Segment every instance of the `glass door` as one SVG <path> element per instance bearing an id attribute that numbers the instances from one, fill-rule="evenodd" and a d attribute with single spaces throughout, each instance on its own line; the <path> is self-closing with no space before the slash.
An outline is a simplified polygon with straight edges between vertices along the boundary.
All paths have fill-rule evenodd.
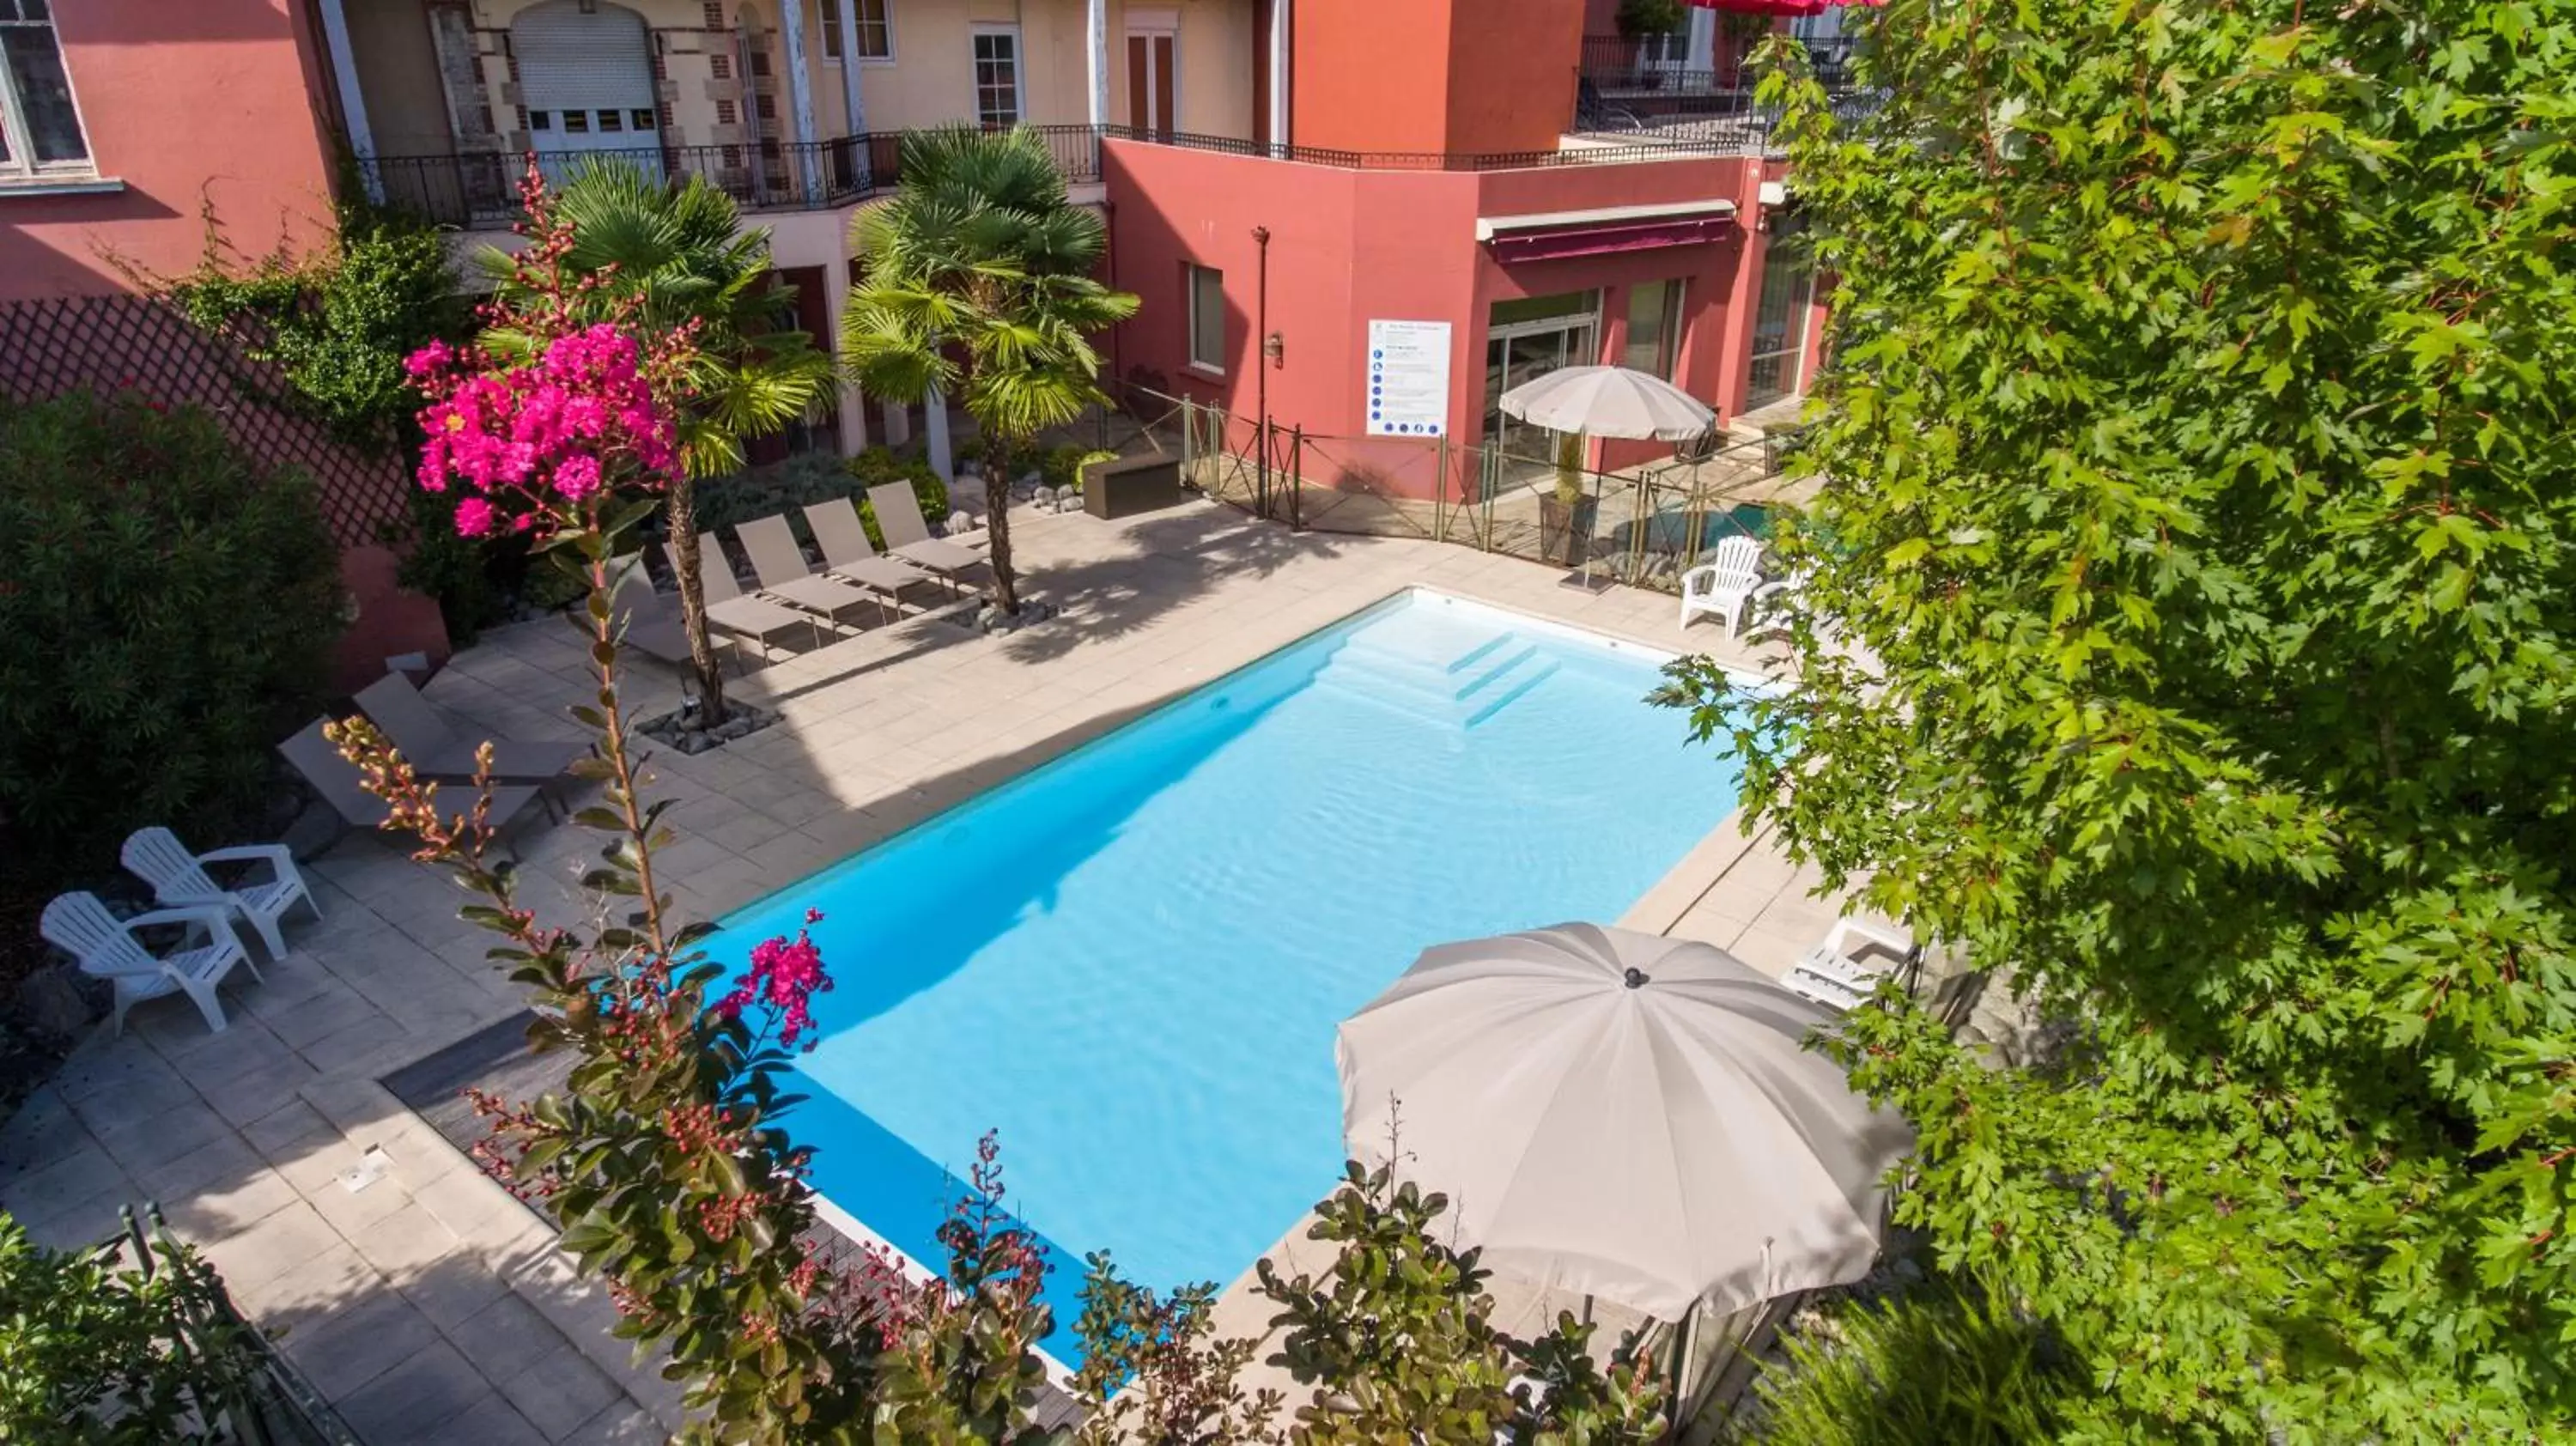
<path id="1" fill-rule="evenodd" d="M 1502 395 L 1513 388 L 1567 366 L 1592 364 L 1598 361 L 1598 292 L 1587 292 L 1495 303 L 1489 315 L 1484 439 L 1488 447 L 1509 455 L 1515 463 L 1529 462 L 1552 468 L 1554 434 L 1504 414 L 1500 405 Z"/>
<path id="2" fill-rule="evenodd" d="M 1750 412 L 1797 395 L 1801 384 L 1813 282 L 1813 261 L 1805 245 L 1793 235 L 1775 233 L 1765 258 L 1764 271 L 1755 310 L 1744 410 Z"/>

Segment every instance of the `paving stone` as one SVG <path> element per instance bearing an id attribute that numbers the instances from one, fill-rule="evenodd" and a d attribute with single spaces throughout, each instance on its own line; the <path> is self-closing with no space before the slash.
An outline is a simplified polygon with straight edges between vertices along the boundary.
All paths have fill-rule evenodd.
<path id="1" fill-rule="evenodd" d="M 201 1085 L 199 1092 L 218 1115 L 239 1126 L 275 1113 L 283 1101 L 292 1100 L 303 1087 L 319 1078 L 319 1071 L 280 1043 L 278 1055 L 221 1082 Z"/>
<path id="2" fill-rule="evenodd" d="M 469 1317 L 446 1329 L 458 1351 L 495 1381 L 505 1380 L 568 1347 L 565 1337 L 535 1307 L 515 1293 L 504 1293 Z"/>
<path id="3" fill-rule="evenodd" d="M 86 1127 L 56 1089 L 48 1087 L 36 1090 L 22 1101 L 16 1114 L 0 1127 L 0 1180 L 61 1162 L 94 1142 Z"/>
<path id="4" fill-rule="evenodd" d="M 287 1006 L 267 1019 L 267 1025 L 282 1043 L 297 1050 L 382 1014 L 373 1003 L 357 993 L 334 988 Z"/>
<path id="5" fill-rule="evenodd" d="M 404 1207 L 368 1224 L 348 1239 L 371 1264 L 397 1278 L 407 1278 L 429 1267 L 457 1248 L 458 1236 L 416 1204 L 407 1202 Z"/>
<path id="6" fill-rule="evenodd" d="M 549 1355 L 501 1384 L 502 1393 L 549 1441 L 562 1440 L 613 1403 L 626 1399 L 623 1390 L 581 1353 L 568 1345 L 561 1345 Z"/>
<path id="7" fill-rule="evenodd" d="M 638 1406 L 624 1402 L 613 1403 L 564 1438 L 560 1446 L 659 1446 L 671 1435 L 656 1418 Z"/>
<path id="8" fill-rule="evenodd" d="M 94 1147 L 42 1168 L 0 1180 L 0 1208 L 24 1221 L 50 1216 L 106 1192 L 121 1191 L 131 1193 L 134 1187 L 126 1172 L 102 1149 Z"/>
<path id="9" fill-rule="evenodd" d="M 300 1053 L 311 1066 L 325 1075 L 351 1071 L 375 1072 L 367 1067 L 377 1061 L 386 1060 L 392 1047 L 417 1042 L 402 1022 L 383 1014 L 376 1014 L 342 1030 L 301 1046 Z M 425 1041 L 418 1041 L 424 1054 L 431 1046 Z"/>
<path id="10" fill-rule="evenodd" d="M 400 1291 L 430 1320 L 444 1332 L 450 1331 L 510 1292 L 501 1274 L 487 1267 L 470 1252 L 458 1252 L 399 1284 Z"/>
<path id="11" fill-rule="evenodd" d="M 338 1402 L 440 1340 L 438 1330 L 404 1296 L 390 1291 L 363 1298 L 316 1321 L 307 1329 L 291 1333 L 283 1345 L 311 1383 L 328 1400 Z"/>
<path id="12" fill-rule="evenodd" d="M 440 1436 L 442 1440 L 484 1446 L 546 1446 L 548 1438 L 505 1398 L 491 1397 L 446 1424 Z"/>
<path id="13" fill-rule="evenodd" d="M 405 1446 L 414 1442 L 445 1442 L 465 1440 L 450 1429 L 457 1419 L 492 1399 L 492 1385 L 446 1342 L 431 1344 L 334 1405 L 346 1423 L 369 1446 Z"/>
<path id="14" fill-rule="evenodd" d="M 94 1131 L 102 1148 L 131 1174 L 139 1177 L 145 1172 L 222 1141 L 239 1139 L 231 1126 L 213 1111 L 192 1097 L 186 1103 L 123 1129 Z"/>

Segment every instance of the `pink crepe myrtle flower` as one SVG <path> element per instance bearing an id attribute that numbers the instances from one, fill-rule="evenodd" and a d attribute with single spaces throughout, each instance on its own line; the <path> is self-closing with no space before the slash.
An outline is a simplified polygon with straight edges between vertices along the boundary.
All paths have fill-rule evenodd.
<path id="1" fill-rule="evenodd" d="M 474 506 L 459 508 L 459 531 L 478 536 L 501 530 L 550 534 L 559 528 L 590 525 L 592 508 L 611 491 L 656 491 L 667 486 L 682 464 L 676 408 L 690 393 L 687 364 L 694 351 L 695 325 L 645 330 L 634 299 L 615 300 L 600 290 L 601 276 L 575 274 L 568 261 L 574 242 L 572 226 L 553 211 L 542 178 L 532 167 L 522 187 L 531 245 L 514 259 L 515 282 L 481 313 L 494 330 L 524 339 L 526 350 L 508 353 L 434 342 L 406 357 L 404 369 L 426 401 L 418 415 L 425 439 L 415 479 L 427 491 L 465 490 Z"/>
<path id="2" fill-rule="evenodd" d="M 832 989 L 818 947 L 811 941 L 808 928 L 800 928 L 793 940 L 780 936 L 764 941 L 752 950 L 749 969 L 734 980 L 734 988 L 714 1004 L 714 1009 L 726 1019 L 738 1019 L 744 1009 L 755 1003 L 767 1004 L 779 1021 L 779 1044 L 792 1048 L 803 1038 L 807 1052 L 816 1047 L 820 1040 L 806 1037 L 815 1029 L 810 1010 L 811 996 Z M 821 921 L 821 911 L 809 909 L 805 917 L 808 926 Z"/>

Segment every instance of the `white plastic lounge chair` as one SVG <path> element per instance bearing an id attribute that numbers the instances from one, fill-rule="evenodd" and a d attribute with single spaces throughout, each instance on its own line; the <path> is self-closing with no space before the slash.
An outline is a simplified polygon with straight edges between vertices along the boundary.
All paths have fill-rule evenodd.
<path id="1" fill-rule="evenodd" d="M 1900 931 L 1860 919 L 1847 917 L 1837 920 L 1823 940 L 1808 950 L 1784 977 L 1783 983 L 1805 997 L 1848 1010 L 1865 998 L 1912 955 L 1915 941 Z M 1874 948 L 1885 953 L 1875 957 L 1864 957 L 1861 951 Z"/>
<path id="2" fill-rule="evenodd" d="M 319 905 L 297 869 L 290 851 L 282 844 L 227 847 L 200 854 L 189 851 L 169 828 L 154 826 L 135 831 L 123 844 L 122 860 L 127 869 L 153 886 L 157 901 L 164 906 L 203 906 L 225 908 L 254 928 L 273 959 L 283 959 L 285 951 L 280 923 L 285 914 L 300 903 L 319 920 Z M 206 863 L 259 862 L 269 865 L 271 880 L 226 890 L 205 871 Z"/>
<path id="3" fill-rule="evenodd" d="M 393 671 L 358 693 L 354 701 L 420 774 L 445 780 L 471 777 L 476 769 L 476 753 L 481 740 L 462 736 L 432 707 L 406 674 Z M 494 742 L 493 777 L 539 785 L 555 780 L 592 751 L 588 743 L 498 740 Z"/>
<path id="4" fill-rule="evenodd" d="M 655 590 L 638 552 L 613 559 L 612 605 L 621 629 L 620 642 L 672 666 L 685 669 L 695 666 L 688 638 L 674 599 Z M 733 639 L 729 634 L 715 634 L 708 639 L 718 651 L 732 647 Z"/>
<path id="5" fill-rule="evenodd" d="M 954 588 L 958 574 L 985 561 L 983 555 L 963 546 L 931 537 L 910 482 L 893 482 L 869 488 L 870 503 L 888 550 L 898 557 L 939 575 Z"/>
<path id="6" fill-rule="evenodd" d="M 743 522 L 735 529 L 763 594 L 837 621 L 844 610 L 873 606 L 885 620 L 892 620 L 891 599 L 882 593 L 813 572 L 784 515 Z"/>
<path id="7" fill-rule="evenodd" d="M 767 656 L 770 636 L 801 627 L 811 630 L 818 644 L 822 637 L 820 620 L 813 614 L 792 609 L 769 599 L 745 596 L 714 533 L 699 533 L 700 582 L 708 620 L 714 625 L 755 641 Z"/>
<path id="8" fill-rule="evenodd" d="M 882 555 L 868 537 L 863 520 L 849 497 L 838 497 L 804 507 L 805 516 L 831 573 L 894 597 L 899 608 L 901 591 L 906 587 L 919 585 L 946 586 L 946 580 L 905 561 Z"/>
<path id="9" fill-rule="evenodd" d="M 120 1035 L 126 1012 L 137 1002 L 181 992 L 196 1004 L 212 1032 L 221 1033 L 229 1026 L 216 994 L 217 987 L 236 964 L 249 969 L 256 980 L 259 972 L 230 926 L 225 908 L 218 906 L 165 908 L 119 921 L 94 894 L 82 891 L 59 895 L 46 906 L 39 925 L 44 938 L 74 956 L 81 972 L 114 984 L 113 1029 Z M 156 958 L 133 935 L 135 929 L 164 924 L 185 924 L 189 931 L 180 948 Z"/>
<path id="10" fill-rule="evenodd" d="M 1722 617 L 1730 635 L 1740 626 L 1749 600 L 1761 582 L 1759 567 L 1761 544 L 1751 537 L 1735 536 L 1720 541 L 1709 562 L 1689 569 L 1682 576 L 1681 624 L 1686 628 L 1695 614 L 1706 613 Z"/>
<path id="11" fill-rule="evenodd" d="M 324 720 L 317 719 L 279 746 L 279 751 L 351 828 L 380 828 L 390 816 L 390 806 L 363 786 L 362 775 L 324 734 Z M 525 785 L 495 787 L 487 820 L 494 829 L 502 829 L 537 795 L 538 789 Z M 442 804 L 453 803 L 441 812 L 463 812 L 466 803 L 454 799 L 453 790 L 442 790 Z"/>

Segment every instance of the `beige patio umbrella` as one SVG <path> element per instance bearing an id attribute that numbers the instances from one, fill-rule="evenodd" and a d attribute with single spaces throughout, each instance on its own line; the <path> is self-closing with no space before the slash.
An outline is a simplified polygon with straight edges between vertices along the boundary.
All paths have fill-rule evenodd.
<path id="1" fill-rule="evenodd" d="M 1345 1097 L 1345 1148 L 1366 1164 L 1386 1163 L 1392 1149 L 1397 1173 L 1450 1196 L 1459 1234 L 1498 1272 L 1678 1322 L 1696 1307 L 1720 1314 L 1783 1294 L 1861 1279 L 1879 1253 L 1885 1173 L 1913 1144 L 1909 1126 L 1855 1094 L 1838 1064 L 1802 1043 L 1835 1018 L 1714 946 L 1578 923 L 1428 949 L 1390 989 L 1340 1026 L 1337 1050 Z"/>
<path id="2" fill-rule="evenodd" d="M 1554 370 L 1504 392 L 1497 402 L 1502 411 L 1529 423 L 1556 431 L 1630 439 L 1656 438 L 1685 442 L 1706 433 L 1716 420 L 1714 410 L 1671 383 L 1643 372 L 1613 365 L 1581 365 Z"/>

